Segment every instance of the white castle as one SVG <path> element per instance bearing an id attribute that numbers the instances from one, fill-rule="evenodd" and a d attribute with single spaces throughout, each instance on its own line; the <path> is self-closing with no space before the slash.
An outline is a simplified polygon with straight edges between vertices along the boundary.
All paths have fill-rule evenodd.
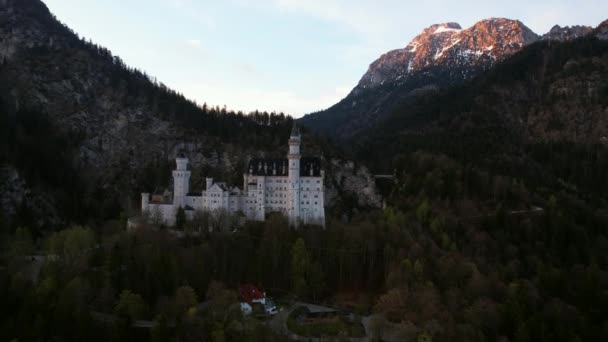
<path id="1" fill-rule="evenodd" d="M 292 225 L 313 224 L 324 226 L 325 222 L 324 201 L 324 172 L 319 158 L 302 158 L 300 152 L 301 136 L 295 124 L 289 140 L 289 152 L 286 159 L 254 159 L 249 162 L 248 173 L 243 175 L 243 191 L 237 187 L 229 188 L 224 182 L 216 182 L 211 178 L 206 178 L 206 191 L 189 193 L 189 181 L 191 173 L 187 168 L 188 159 L 182 156 L 176 158 L 177 169 L 173 171 L 174 191 L 157 194 L 142 193 L 142 212 L 160 219 L 165 225 L 175 225 L 177 210 L 181 207 L 185 212 L 187 218 L 192 218 L 196 211 L 218 212 L 223 211 L 235 214 L 243 214 L 248 220 L 264 221 L 269 213 L 280 213 L 286 216 Z"/>

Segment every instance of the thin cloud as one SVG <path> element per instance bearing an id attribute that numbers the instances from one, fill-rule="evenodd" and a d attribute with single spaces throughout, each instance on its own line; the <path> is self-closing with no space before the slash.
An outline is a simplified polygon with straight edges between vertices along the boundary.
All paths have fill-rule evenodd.
<path id="1" fill-rule="evenodd" d="M 235 65 L 237 69 L 241 71 L 245 74 L 251 76 L 260 76 L 261 74 L 257 67 L 255 65 L 248 63 L 239 63 Z"/>
<path id="2" fill-rule="evenodd" d="M 193 48 L 200 50 L 202 50 L 203 46 L 201 41 L 197 39 L 188 39 L 186 42 L 187 45 Z"/>
<path id="3" fill-rule="evenodd" d="M 273 0 L 274 6 L 280 10 L 295 13 L 301 13 L 327 21 L 336 23 L 349 30 L 363 34 L 367 36 L 376 36 L 390 30 L 390 21 L 382 20 L 382 16 L 378 14 L 377 5 L 366 3 L 358 3 L 353 1 L 335 0 Z"/>

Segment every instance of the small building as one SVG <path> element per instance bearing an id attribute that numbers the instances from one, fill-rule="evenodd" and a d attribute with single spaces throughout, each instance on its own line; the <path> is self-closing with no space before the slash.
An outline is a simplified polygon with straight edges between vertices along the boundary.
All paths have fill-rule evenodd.
<path id="1" fill-rule="evenodd" d="M 319 305 L 311 304 L 303 304 L 304 309 L 303 312 L 307 320 L 312 320 L 322 318 L 332 317 L 337 316 L 342 314 L 341 310 L 329 307 Z"/>
<path id="2" fill-rule="evenodd" d="M 239 294 L 241 301 L 247 303 L 251 304 L 255 303 L 259 303 L 263 305 L 266 303 L 266 296 L 265 292 L 260 291 L 256 286 L 250 284 L 246 284 L 239 287 Z"/>
<path id="3" fill-rule="evenodd" d="M 241 310 L 244 315 L 250 315 L 253 311 L 254 307 L 259 307 L 261 311 L 259 311 L 267 316 L 273 316 L 278 312 L 276 306 L 272 300 L 266 297 L 266 293 L 260 290 L 256 286 L 249 284 L 244 284 L 239 287 L 239 295 L 241 302 L 240 304 Z"/>

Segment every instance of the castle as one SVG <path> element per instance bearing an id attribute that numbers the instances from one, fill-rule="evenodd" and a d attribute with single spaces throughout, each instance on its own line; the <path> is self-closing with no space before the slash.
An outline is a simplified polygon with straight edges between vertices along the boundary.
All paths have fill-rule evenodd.
<path id="1" fill-rule="evenodd" d="M 312 224 L 324 226 L 325 222 L 324 201 L 324 172 L 319 158 L 303 158 L 300 153 L 301 135 L 295 124 L 289 140 L 289 151 L 286 159 L 252 159 L 249 163 L 247 173 L 243 175 L 243 190 L 236 187 L 228 187 L 224 182 L 216 182 L 211 178 L 206 178 L 206 189 L 201 192 L 189 192 L 189 181 L 191 173 L 188 169 L 188 159 L 183 156 L 176 157 L 176 168 L 173 172 L 174 190 L 172 194 L 167 191 L 161 194 L 142 193 L 141 212 L 157 218 L 166 225 L 175 225 L 177 211 L 181 207 L 190 220 L 196 211 L 218 212 L 223 211 L 234 214 L 243 214 L 248 220 L 264 221 L 269 213 L 280 213 L 287 217 L 291 225 Z"/>

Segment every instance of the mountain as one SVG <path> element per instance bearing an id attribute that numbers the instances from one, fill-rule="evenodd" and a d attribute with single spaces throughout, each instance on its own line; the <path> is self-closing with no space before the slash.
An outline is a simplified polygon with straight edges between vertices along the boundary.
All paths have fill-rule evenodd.
<path id="1" fill-rule="evenodd" d="M 364 89 L 392 83 L 403 84 L 409 75 L 416 73 L 430 66 L 444 66 L 452 69 L 450 75 L 454 80 L 469 79 L 476 69 L 483 70 L 519 50 L 523 46 L 538 39 L 534 33 L 520 22 L 506 19 L 490 19 L 480 21 L 471 27 L 463 30 L 458 23 L 437 24 L 424 29 L 422 33 L 416 37 L 403 49 L 390 51 L 371 64 L 355 89 L 355 93 Z"/>
<path id="2" fill-rule="evenodd" d="M 542 36 L 542 40 L 549 40 L 566 41 L 582 37 L 592 32 L 594 28 L 587 26 L 580 26 L 578 25 L 570 27 L 567 26 L 563 28 L 556 24 L 550 31 Z"/>
<path id="3" fill-rule="evenodd" d="M 425 29 L 404 48 L 388 52 L 372 63 L 357 85 L 345 99 L 326 110 L 308 115 L 301 119 L 303 124 L 321 133 L 326 134 L 337 140 L 347 140 L 366 130 L 371 128 L 391 114 L 395 107 L 409 97 L 431 92 L 467 81 L 483 73 L 528 45 L 539 40 L 565 41 L 584 36 L 592 31 L 591 27 L 581 26 L 565 27 L 555 26 L 545 35 L 539 36 L 519 21 L 500 18 L 494 18 L 479 21 L 468 29 L 462 29 L 458 23 L 435 24 Z"/>
<path id="4" fill-rule="evenodd" d="M 593 31 L 594 35 L 603 40 L 608 40 L 608 20 L 605 20 Z"/>
<path id="5" fill-rule="evenodd" d="M 350 217 L 331 211 L 327 229 L 288 229 L 283 218 L 275 216 L 224 234 L 204 233 L 214 223 L 205 216 L 189 222 L 186 231 L 198 229 L 201 234 L 178 237 L 166 230 L 126 231 L 118 212 L 130 210 L 126 198 L 168 180 L 174 154 L 183 150 L 195 161 L 192 180 L 209 175 L 238 178 L 241 160 L 262 150 L 283 155 L 291 118 L 265 113 L 241 114 L 194 104 L 138 71 L 127 67 L 107 50 L 84 41 L 54 19 L 43 4 L 32 0 L 0 0 L 0 244 L 0 340 L 44 341 L 177 340 L 276 341 L 313 338 L 406 341 L 604 341 L 608 333 L 605 309 L 608 305 L 608 75 L 607 21 L 582 38 L 537 41 L 527 45 L 476 77 L 447 86 L 439 86 L 450 70 L 441 66 L 421 69 L 403 80 L 361 88 L 360 99 L 411 86 L 416 96 L 395 96 L 394 106 L 369 128 L 353 133 L 349 146 L 357 156 L 355 163 L 333 157 L 337 152 L 321 140 L 304 139 L 304 151 L 323 151 L 330 190 L 338 194 L 337 206 L 359 209 L 353 196 L 375 197 L 365 191 L 372 177 L 363 164 L 381 172 L 389 184 L 383 210 L 362 210 Z M 321 303 L 348 311 L 356 320 L 327 319 L 315 324 L 269 324 L 234 313 L 240 284 L 255 284 L 286 303 L 283 319 L 303 312 L 289 301 Z M 40 234 L 38 227 L 65 228 L 64 219 L 89 225 Z M 434 30 L 459 30 L 453 23 Z M 17 217 L 7 227 L 6 214 Z"/>
<path id="6" fill-rule="evenodd" d="M 205 174 L 239 185 L 247 159 L 262 154 L 284 154 L 292 120 L 283 114 L 257 112 L 248 114 L 196 104 L 142 72 L 128 66 L 108 50 L 83 39 L 55 18 L 40 0 L 0 0 L 0 134 L 2 138 L 0 145 L 0 201 L 4 215 L 37 218 L 22 224 L 33 226 L 54 226 L 66 220 L 80 222 L 92 218 L 118 217 L 119 212 L 129 213 L 137 210 L 137 201 L 133 201 L 141 191 L 167 186 L 174 163 L 173 158 L 180 152 L 187 153 L 193 167 L 192 188 L 203 188 Z M 320 153 L 322 147 L 311 139 L 304 139 L 306 153 Z M 330 203 L 338 196 L 334 186 L 327 191 Z M 347 182 L 341 184 L 368 184 L 366 180 Z M 369 180 L 364 168 L 360 168 L 359 176 Z M 346 177 L 358 177 L 352 172 L 346 172 Z"/>
<path id="7" fill-rule="evenodd" d="M 608 186 L 604 174 L 608 169 L 608 41 L 599 39 L 603 31 L 596 29 L 593 34 L 582 38 L 560 42 L 541 41 L 531 45 L 471 82 L 411 98 L 397 106 L 387 119 L 373 128 L 354 136 L 354 150 L 371 165 L 375 165 L 379 171 L 392 171 L 398 174 L 410 154 L 419 151 L 446 155 L 463 163 L 486 169 L 491 174 L 508 175 L 551 191 L 566 191 L 582 198 L 607 201 Z"/>

